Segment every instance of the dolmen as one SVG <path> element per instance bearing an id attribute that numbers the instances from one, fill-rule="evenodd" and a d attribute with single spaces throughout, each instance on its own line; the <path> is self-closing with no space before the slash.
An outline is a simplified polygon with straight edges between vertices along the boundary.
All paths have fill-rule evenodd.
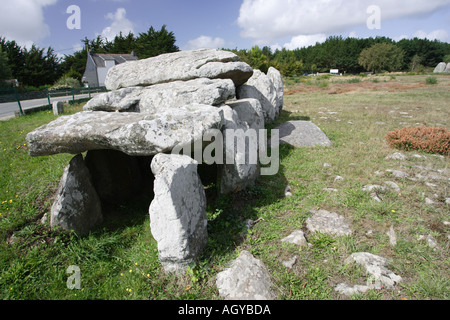
<path id="1" fill-rule="evenodd" d="M 34 157 L 66 153 L 75 155 L 64 171 L 49 217 L 51 226 L 73 231 L 82 236 L 87 235 L 102 222 L 109 208 L 126 202 L 150 185 L 154 196 L 149 206 L 151 232 L 158 245 L 159 259 L 164 269 L 170 272 L 184 271 L 201 253 L 208 241 L 205 190 L 206 180 L 215 182 L 223 193 L 239 192 L 256 181 L 264 169 L 256 155 L 263 155 L 267 165 L 266 136 L 257 134 L 264 131 L 265 125 L 279 118 L 283 105 L 283 80 L 279 71 L 271 67 L 267 74 L 253 69 L 232 52 L 213 49 L 201 49 L 160 55 L 152 58 L 124 63 L 110 69 L 105 80 L 108 92 L 97 95 L 86 103 L 82 112 L 61 117 L 27 134 L 29 154 Z M 206 175 L 199 173 L 204 166 L 216 168 Z"/>

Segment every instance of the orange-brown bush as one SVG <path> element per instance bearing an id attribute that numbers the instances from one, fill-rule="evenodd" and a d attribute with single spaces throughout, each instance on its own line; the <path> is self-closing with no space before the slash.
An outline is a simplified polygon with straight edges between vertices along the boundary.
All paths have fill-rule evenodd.
<path id="1" fill-rule="evenodd" d="M 436 127 L 418 127 L 416 128 L 405 128 L 389 132 L 386 137 L 388 143 L 391 147 L 408 151 L 413 150 L 421 150 L 430 153 L 435 153 L 445 155 L 450 155 L 450 131 L 444 128 Z"/>

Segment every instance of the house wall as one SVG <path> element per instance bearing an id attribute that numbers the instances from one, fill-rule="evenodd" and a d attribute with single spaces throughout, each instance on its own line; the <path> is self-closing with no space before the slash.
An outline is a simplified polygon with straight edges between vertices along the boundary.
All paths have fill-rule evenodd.
<path id="1" fill-rule="evenodd" d="M 115 66 L 115 61 L 111 61 L 107 60 L 105 63 L 106 67 L 102 68 L 99 67 L 97 70 L 99 86 L 105 86 L 105 82 L 107 74 L 110 68 L 113 68 L 111 67 Z"/>
<path id="2" fill-rule="evenodd" d="M 83 82 L 87 82 L 91 87 L 98 87 L 99 85 L 98 79 L 97 76 L 97 69 L 95 63 L 90 54 L 88 54 L 88 56 L 85 73 L 84 72 L 83 78 Z"/>

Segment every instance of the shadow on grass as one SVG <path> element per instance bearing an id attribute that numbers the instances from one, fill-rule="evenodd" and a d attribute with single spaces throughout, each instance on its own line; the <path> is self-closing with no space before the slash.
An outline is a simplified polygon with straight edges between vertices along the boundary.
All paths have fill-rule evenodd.
<path id="1" fill-rule="evenodd" d="M 285 190 L 288 183 L 284 166 L 282 164 L 282 160 L 290 155 L 295 149 L 294 147 L 284 144 L 280 146 L 280 167 L 278 173 L 273 176 L 261 176 L 256 183 L 237 193 L 225 195 L 219 194 L 218 189 L 214 186 L 206 189 L 208 204 L 207 212 L 208 218 L 208 245 L 199 260 L 211 264 L 217 263 L 228 255 L 233 253 L 236 248 L 245 241 L 248 230 L 248 220 L 255 221 L 260 218 L 258 211 L 259 208 L 268 206 L 279 201 L 284 198 Z"/>

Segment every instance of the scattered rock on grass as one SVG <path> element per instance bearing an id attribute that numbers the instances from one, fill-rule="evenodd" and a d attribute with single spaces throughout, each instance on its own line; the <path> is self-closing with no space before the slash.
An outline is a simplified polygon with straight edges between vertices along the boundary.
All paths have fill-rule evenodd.
<path id="1" fill-rule="evenodd" d="M 270 276 L 264 264 L 253 256 L 250 252 L 243 250 L 238 258 L 231 263 L 230 267 L 221 272 L 217 275 L 216 282 L 220 296 L 227 300 L 273 300 L 276 298 L 270 289 L 271 285 Z"/>
<path id="2" fill-rule="evenodd" d="M 390 173 L 395 177 L 401 179 L 409 177 L 409 174 L 405 172 L 397 170 L 388 169 L 385 171 Z"/>
<path id="3" fill-rule="evenodd" d="M 395 153 L 394 153 L 390 155 L 389 155 L 384 159 L 389 160 L 406 160 L 406 156 L 403 153 L 397 152 Z"/>
<path id="4" fill-rule="evenodd" d="M 307 245 L 307 241 L 305 237 L 304 232 L 301 230 L 297 230 L 293 232 L 293 233 L 286 237 L 281 240 L 283 242 L 287 242 L 301 246 L 305 246 Z"/>
<path id="5" fill-rule="evenodd" d="M 391 271 L 386 267 L 388 263 L 387 259 L 380 256 L 374 255 L 370 253 L 364 252 L 360 252 L 358 253 L 354 253 L 346 259 L 345 263 L 350 263 L 354 262 L 364 267 L 366 271 L 371 277 L 367 282 L 373 282 L 369 284 L 369 288 L 381 289 L 383 285 L 388 289 L 392 289 L 403 279 Z"/>
<path id="6" fill-rule="evenodd" d="M 351 235 L 352 231 L 351 229 L 343 217 L 334 212 L 330 212 L 325 210 L 310 210 L 314 214 L 312 217 L 308 218 L 306 222 L 307 228 L 310 232 L 319 232 L 335 236 Z"/>
<path id="7" fill-rule="evenodd" d="M 368 291 L 370 289 L 369 286 L 363 285 L 356 285 L 352 287 L 351 287 L 344 283 L 340 283 L 335 287 L 335 291 L 341 294 L 349 297 L 355 295 L 355 294 L 364 293 Z"/>
<path id="8" fill-rule="evenodd" d="M 394 229 L 392 225 L 387 233 L 387 234 L 389 238 L 389 242 L 391 246 L 396 246 L 397 242 L 397 237 Z"/>
<path id="9" fill-rule="evenodd" d="M 385 181 L 384 183 L 390 188 L 396 192 L 399 193 L 401 191 L 399 186 L 394 182 L 390 181 Z"/>
<path id="10" fill-rule="evenodd" d="M 282 262 L 283 266 L 284 266 L 289 269 L 293 269 L 292 268 L 295 264 L 297 262 L 298 256 L 296 256 L 292 257 L 290 260 L 284 261 Z"/>

